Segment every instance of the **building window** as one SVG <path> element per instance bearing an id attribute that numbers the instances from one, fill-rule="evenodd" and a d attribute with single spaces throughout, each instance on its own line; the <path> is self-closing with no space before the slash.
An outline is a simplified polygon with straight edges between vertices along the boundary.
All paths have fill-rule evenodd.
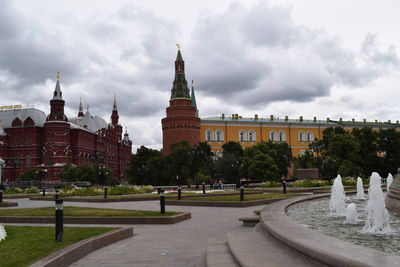
<path id="1" fill-rule="evenodd" d="M 311 132 L 307 132 L 307 140 L 308 142 L 312 142 L 313 140 L 313 133 Z"/>
<path id="2" fill-rule="evenodd" d="M 285 134 L 285 132 L 284 131 L 280 131 L 278 137 L 280 142 L 282 142 L 286 141 Z"/>
<path id="3" fill-rule="evenodd" d="M 26 154 L 25 160 L 25 164 L 26 162 L 25 166 L 28 168 L 32 167 L 32 156 L 28 154 L 27 156 Z"/>
<path id="4" fill-rule="evenodd" d="M 270 141 L 274 142 L 275 140 L 276 142 L 276 132 L 275 131 L 271 131 L 270 134 Z"/>
<path id="5" fill-rule="evenodd" d="M 299 134 L 299 141 L 301 142 L 305 141 L 305 135 L 304 131 L 300 131 Z"/>
<path id="6" fill-rule="evenodd" d="M 212 130 L 207 130 L 206 133 L 206 140 L 208 141 L 212 141 L 213 138 L 212 137 L 213 134 Z"/>
<path id="7" fill-rule="evenodd" d="M 217 130 L 216 133 L 216 141 L 219 141 L 217 142 L 222 141 L 224 140 L 224 139 L 222 130 Z"/>
<path id="8" fill-rule="evenodd" d="M 255 132 L 252 130 L 250 131 L 249 132 L 249 141 L 251 142 L 255 142 L 256 140 Z"/>
<path id="9" fill-rule="evenodd" d="M 246 140 L 246 131 L 240 131 L 239 136 L 240 143 L 241 142 L 247 141 Z"/>

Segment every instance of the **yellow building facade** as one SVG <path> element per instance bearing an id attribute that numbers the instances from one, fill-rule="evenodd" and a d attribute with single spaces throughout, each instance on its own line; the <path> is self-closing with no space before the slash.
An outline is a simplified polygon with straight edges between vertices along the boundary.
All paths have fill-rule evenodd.
<path id="1" fill-rule="evenodd" d="M 298 156 L 309 150 L 309 144 L 316 139 L 322 140 L 323 134 L 323 130 L 329 127 L 342 127 L 346 130 L 350 131 L 354 128 L 370 127 L 374 130 L 393 128 L 400 130 L 399 120 L 395 123 L 387 122 L 378 122 L 357 121 L 353 119 L 351 121 L 325 119 L 327 120 L 319 120 L 315 117 L 311 120 L 306 120 L 301 117 L 297 119 L 290 119 L 286 116 L 285 118 L 277 118 L 272 115 L 268 118 L 259 118 L 257 114 L 252 118 L 243 118 L 237 114 L 233 114 L 229 118 L 223 114 L 219 117 L 210 117 L 201 119 L 200 136 L 201 143 L 205 141 L 211 146 L 212 151 L 218 155 L 222 152 L 222 145 L 230 141 L 239 142 L 243 148 L 250 146 L 262 141 L 285 142 L 291 147 L 293 156 Z"/>

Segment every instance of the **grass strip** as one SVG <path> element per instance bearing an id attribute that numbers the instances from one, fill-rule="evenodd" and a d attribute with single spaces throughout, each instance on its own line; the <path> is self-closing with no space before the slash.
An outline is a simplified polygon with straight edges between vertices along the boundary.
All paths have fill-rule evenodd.
<path id="1" fill-rule="evenodd" d="M 143 217 L 166 216 L 170 216 L 179 214 L 179 212 L 166 212 L 162 214 L 158 211 L 129 210 L 117 209 L 90 208 L 84 207 L 80 207 L 64 206 L 64 217 Z M 46 207 L 44 208 L 35 208 L 13 209 L 4 209 L 0 210 L 0 216 L 55 216 L 55 211 L 54 207 Z"/>
<path id="2" fill-rule="evenodd" d="M 54 227 L 42 227 L 20 226 L 5 226 L 7 234 L 7 238 L 0 243 L 0 249 L 1 253 L 0 262 L 0 266 L 4 267 L 27 266 L 51 254 L 52 253 L 70 245 L 85 239 L 113 230 L 113 228 L 65 227 L 63 242 L 57 243 L 54 240 Z"/>
<path id="3" fill-rule="evenodd" d="M 260 200 L 269 199 L 273 199 L 298 196 L 305 194 L 295 193 L 289 193 L 285 194 L 281 193 L 272 193 L 270 194 L 252 194 L 244 195 L 244 201 Z M 239 194 L 236 196 L 217 196 L 205 197 L 197 198 L 193 197 L 189 198 L 182 198 L 182 200 L 201 201 L 240 201 L 240 197 Z"/>

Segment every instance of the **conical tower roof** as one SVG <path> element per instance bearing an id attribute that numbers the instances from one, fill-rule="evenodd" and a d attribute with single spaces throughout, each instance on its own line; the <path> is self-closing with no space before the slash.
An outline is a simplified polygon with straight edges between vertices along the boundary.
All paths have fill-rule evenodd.
<path id="1" fill-rule="evenodd" d="M 178 48 L 177 57 L 175 63 L 175 78 L 173 82 L 173 86 L 171 90 L 171 99 L 180 98 L 186 98 L 190 99 L 190 93 L 189 89 L 187 85 L 187 81 L 185 77 L 184 66 L 184 61 L 180 50 L 178 46 Z"/>

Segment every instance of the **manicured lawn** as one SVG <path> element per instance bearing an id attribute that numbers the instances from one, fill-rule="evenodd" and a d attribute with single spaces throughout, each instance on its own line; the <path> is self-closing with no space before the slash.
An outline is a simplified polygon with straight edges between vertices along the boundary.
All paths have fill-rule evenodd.
<path id="1" fill-rule="evenodd" d="M 278 198 L 291 197 L 295 196 L 304 195 L 304 194 L 289 193 L 285 194 L 281 193 L 273 193 L 269 194 L 252 194 L 244 195 L 244 201 L 256 200 L 271 199 Z M 217 196 L 205 197 L 197 198 L 193 197 L 187 198 L 182 198 L 182 200 L 187 200 L 208 201 L 240 201 L 240 197 L 239 194 L 235 196 Z"/>
<path id="2" fill-rule="evenodd" d="M 158 211 L 127 210 L 115 209 L 88 208 L 84 207 L 78 207 L 64 206 L 64 216 L 67 217 L 136 217 L 159 216 L 167 216 L 176 215 L 180 212 L 166 212 L 162 214 Z M 47 207 L 45 208 L 36 208 L 14 209 L 4 209 L 0 210 L 0 216 L 55 216 L 55 211 L 54 207 Z"/>
<path id="3" fill-rule="evenodd" d="M 42 227 L 20 226 L 5 226 L 7 234 L 7 238 L 0 243 L 0 266 L 5 267 L 27 266 L 67 246 L 90 237 L 104 233 L 113 229 L 113 228 L 64 227 L 64 235 L 63 242 L 57 244 L 54 240 L 54 227 Z"/>

